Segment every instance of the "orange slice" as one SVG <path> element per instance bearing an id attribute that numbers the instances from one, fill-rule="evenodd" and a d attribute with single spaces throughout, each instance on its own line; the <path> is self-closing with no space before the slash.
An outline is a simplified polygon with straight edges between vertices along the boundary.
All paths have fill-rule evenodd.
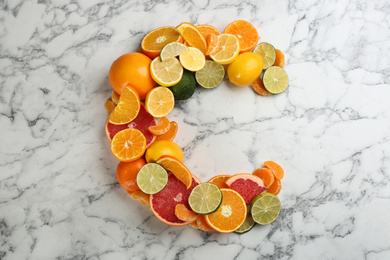
<path id="1" fill-rule="evenodd" d="M 141 43 L 141 47 L 144 53 L 152 59 L 153 59 L 158 56 L 159 56 L 160 52 L 162 49 L 167 43 L 180 41 L 181 37 L 180 35 L 173 26 L 164 26 L 166 27 L 161 27 L 154 30 L 148 33 L 143 39 Z"/>
<path id="2" fill-rule="evenodd" d="M 219 41 L 219 39 L 217 35 L 212 33 L 206 36 L 206 40 L 207 46 L 206 55 L 209 55 L 214 54 L 214 53 L 217 49 Z"/>
<path id="3" fill-rule="evenodd" d="M 233 35 L 224 33 L 217 36 L 218 38 L 218 46 L 216 50 L 210 56 L 214 61 L 220 64 L 229 64 L 233 62 L 238 56 L 240 49 L 239 41 L 237 37 Z"/>
<path id="4" fill-rule="evenodd" d="M 136 129 L 132 128 L 128 128 L 117 133 L 113 138 L 111 144 L 111 150 L 115 157 L 121 161 L 126 162 L 130 162 L 135 160 L 143 156 L 145 152 L 146 148 L 146 139 L 142 132 Z"/>
<path id="5" fill-rule="evenodd" d="M 161 165 L 162 167 L 168 171 L 173 173 L 179 181 L 181 181 L 187 188 L 188 189 L 191 187 L 192 183 L 192 175 L 191 173 L 185 165 L 174 157 L 172 156 L 167 155 L 160 157 L 157 161 L 157 163 Z"/>
<path id="6" fill-rule="evenodd" d="M 277 179 L 281 180 L 284 176 L 284 171 L 281 166 L 276 163 L 272 161 L 267 161 L 263 163 L 265 164 L 264 165 L 271 170 L 274 174 L 276 179 Z"/>
<path id="7" fill-rule="evenodd" d="M 105 107 L 107 112 L 107 116 L 109 116 L 112 112 L 115 109 L 116 105 L 111 99 L 108 99 L 105 103 Z"/>
<path id="8" fill-rule="evenodd" d="M 228 188 L 228 186 L 225 182 L 231 177 L 233 177 L 230 175 L 219 175 L 214 177 L 207 182 L 212 183 L 216 185 L 221 189 L 222 188 Z"/>
<path id="9" fill-rule="evenodd" d="M 267 192 L 270 193 L 274 194 L 275 195 L 279 194 L 279 193 L 281 189 L 281 182 L 280 180 L 275 178 L 274 182 L 272 183 L 270 187 L 268 187 Z"/>
<path id="10" fill-rule="evenodd" d="M 140 190 L 135 190 L 137 191 L 127 191 L 127 195 L 132 198 L 136 200 L 139 200 L 142 205 L 145 205 L 149 204 L 150 199 L 150 195 L 145 193 Z"/>
<path id="11" fill-rule="evenodd" d="M 195 222 L 198 216 L 194 211 L 190 210 L 183 204 L 177 204 L 175 207 L 175 214 L 177 217 L 179 219 L 186 222 Z"/>
<path id="12" fill-rule="evenodd" d="M 264 184 L 267 188 L 271 186 L 274 181 L 275 177 L 274 178 L 274 174 L 270 169 L 266 168 L 258 168 L 260 169 L 256 169 L 253 173 L 253 175 L 260 177 L 263 180 Z"/>
<path id="13" fill-rule="evenodd" d="M 224 33 L 226 33 L 234 35 L 238 38 L 240 45 L 240 52 L 246 52 L 252 50 L 256 45 L 258 41 L 259 37 L 258 33 L 256 29 L 253 25 L 246 21 L 242 20 L 238 20 L 236 21 L 231 23 L 225 28 Z"/>
<path id="14" fill-rule="evenodd" d="M 251 84 L 252 88 L 255 92 L 257 94 L 263 96 L 269 96 L 273 94 L 266 90 L 263 84 L 261 77 L 258 77 L 255 82 Z"/>
<path id="15" fill-rule="evenodd" d="M 178 125 L 175 121 L 171 121 L 170 124 L 169 130 L 165 133 L 161 135 L 157 136 L 155 141 L 163 140 L 172 141 L 173 141 L 177 133 L 178 129 Z"/>
<path id="16" fill-rule="evenodd" d="M 228 233 L 233 232 L 239 228 L 244 222 L 246 218 L 247 214 L 247 206 L 242 196 L 237 192 L 233 190 L 224 188 L 220 190 L 222 191 L 223 197 L 221 205 L 217 211 L 205 216 L 205 219 L 208 225 L 215 230 L 222 233 Z"/>
<path id="17" fill-rule="evenodd" d="M 157 125 L 151 126 L 148 127 L 148 129 L 152 134 L 156 135 L 160 135 L 164 134 L 169 131 L 171 124 L 170 126 L 170 121 L 166 117 L 162 117 Z"/>
<path id="18" fill-rule="evenodd" d="M 136 118 L 140 110 L 141 103 L 140 100 L 138 93 L 131 87 L 127 86 L 120 97 L 118 105 L 116 106 L 114 110 L 111 114 L 109 118 L 110 123 L 119 125 L 120 124 L 126 124 L 130 122 Z"/>
<path id="19" fill-rule="evenodd" d="M 194 47 L 198 49 L 204 54 L 206 53 L 206 47 L 207 47 L 205 39 L 199 31 L 193 24 L 186 22 L 185 22 L 180 24 L 180 25 L 176 27 L 177 30 L 183 38 L 186 43 L 190 46 Z"/>

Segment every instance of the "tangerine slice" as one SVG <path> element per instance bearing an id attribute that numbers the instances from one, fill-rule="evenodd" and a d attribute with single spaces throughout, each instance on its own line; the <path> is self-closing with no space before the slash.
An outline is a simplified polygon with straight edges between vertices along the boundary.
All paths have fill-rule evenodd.
<path id="1" fill-rule="evenodd" d="M 242 20 L 238 20 L 231 23 L 225 28 L 224 33 L 235 35 L 238 38 L 240 46 L 240 52 L 246 52 L 251 50 L 254 48 L 258 41 L 259 37 L 258 33 L 255 27 L 250 23 L 246 21 Z"/>
<path id="2" fill-rule="evenodd" d="M 156 137 L 156 141 L 165 140 L 169 141 L 173 141 L 177 133 L 178 129 L 178 125 L 175 121 L 171 121 L 173 122 L 170 122 L 170 126 L 169 130 L 165 133 Z"/>
<path id="3" fill-rule="evenodd" d="M 127 191 L 127 195 L 132 198 L 136 200 L 139 200 L 142 205 L 145 205 L 149 204 L 150 199 L 150 195 L 145 193 L 140 190 L 135 190 L 137 191 Z"/>
<path id="4" fill-rule="evenodd" d="M 109 118 L 109 122 L 113 124 L 125 124 L 129 123 L 136 118 L 140 110 L 141 103 L 140 100 L 138 93 L 131 87 L 127 86 L 123 91 L 122 95 L 120 97 L 118 105 L 116 106 L 114 110 L 111 114 Z"/>
<path id="5" fill-rule="evenodd" d="M 205 39 L 209 34 L 220 35 L 221 33 L 218 29 L 213 26 L 209 25 L 197 25 L 196 27 L 198 30 L 202 35 Z"/>
<path id="6" fill-rule="evenodd" d="M 255 196 L 256 196 L 266 190 L 263 180 L 257 176 L 250 174 L 242 173 L 244 174 L 237 174 L 228 179 L 225 183 L 227 184 L 229 188 L 234 190 L 238 192 L 245 200 L 246 203 L 249 204 Z"/>
<path id="7" fill-rule="evenodd" d="M 279 49 L 275 49 L 276 55 L 275 64 L 274 62 L 273 66 L 278 66 L 282 68 L 284 67 L 285 63 L 285 59 L 284 55 Z"/>
<path id="8" fill-rule="evenodd" d="M 277 179 L 281 180 L 284 176 L 284 171 L 282 167 L 276 163 L 272 161 L 267 161 L 263 163 L 265 164 L 264 165 L 271 170 L 274 174 L 276 179 Z"/>
<path id="9" fill-rule="evenodd" d="M 203 231 L 207 231 L 206 232 L 213 230 L 210 226 L 206 221 L 205 219 L 205 215 L 199 215 L 197 219 L 196 220 L 197 228 Z"/>
<path id="10" fill-rule="evenodd" d="M 108 99 L 105 103 L 105 107 L 107 112 L 107 116 L 109 116 L 112 112 L 115 109 L 116 105 L 111 99 Z"/>
<path id="11" fill-rule="evenodd" d="M 111 100 L 117 105 L 119 102 L 120 95 L 114 90 L 113 91 L 111 96 Z"/>
<path id="12" fill-rule="evenodd" d="M 197 28 L 197 27 L 190 23 L 186 22 L 185 22 L 180 24 L 180 25 L 176 27 L 177 30 L 183 38 L 186 43 L 190 46 L 194 47 L 198 49 L 204 54 L 206 53 L 206 46 L 207 48 L 206 42 L 204 38 Z"/>
<path id="13" fill-rule="evenodd" d="M 133 161 L 143 156 L 145 152 L 146 148 L 146 139 L 142 132 L 136 129 L 128 128 L 117 133 L 112 140 L 111 145 L 111 150 L 115 157 L 121 161 L 128 162 Z"/>
<path id="14" fill-rule="evenodd" d="M 267 192 L 270 193 L 274 194 L 275 195 L 279 194 L 279 193 L 281 189 L 281 182 L 280 180 L 275 178 L 274 182 L 273 183 L 269 188 L 268 186 Z"/>
<path id="15" fill-rule="evenodd" d="M 160 135 L 165 134 L 168 130 L 169 132 L 170 126 L 170 120 L 165 117 L 161 117 L 159 123 L 153 126 L 149 126 L 149 128 L 148 128 L 151 133 L 155 135 Z"/>
<path id="16" fill-rule="evenodd" d="M 253 173 L 253 175 L 260 177 L 263 180 L 264 184 L 267 188 L 271 185 L 273 184 L 274 180 L 275 179 L 274 174 L 270 169 L 266 168 L 258 168 L 260 169 L 256 169 Z"/>
<path id="17" fill-rule="evenodd" d="M 198 214 L 191 210 L 187 209 L 187 207 L 183 204 L 177 204 L 175 207 L 175 215 L 181 220 L 187 222 L 193 222 L 197 220 Z"/>
<path id="18" fill-rule="evenodd" d="M 179 181 L 180 180 L 188 189 L 191 187 L 192 183 L 192 174 L 184 164 L 174 157 L 172 156 L 167 155 L 160 157 L 157 161 L 157 163 L 161 165 L 162 167 L 168 171 L 173 173 Z"/>
<path id="19" fill-rule="evenodd" d="M 212 183 L 216 185 L 221 189 L 222 188 L 229 188 L 227 184 L 226 185 L 226 180 L 227 180 L 231 177 L 233 177 L 230 175 L 220 175 L 216 176 L 209 180 L 208 182 Z"/>
<path id="20" fill-rule="evenodd" d="M 207 46 L 206 55 L 209 55 L 214 54 L 217 49 L 219 41 L 218 35 L 211 33 L 210 34 L 206 36 L 206 40 Z"/>
<path id="21" fill-rule="evenodd" d="M 148 33 L 143 39 L 141 43 L 141 47 L 144 53 L 152 59 L 156 58 L 160 53 L 162 49 L 167 43 L 180 41 L 181 37 L 180 35 L 173 26 L 165 26 L 156 29 Z"/>
<path id="22" fill-rule="evenodd" d="M 260 77 L 256 79 L 256 81 L 251 84 L 252 88 L 255 92 L 257 94 L 263 96 L 269 96 L 273 94 L 266 90 L 263 84 L 263 81 L 261 77 Z"/>

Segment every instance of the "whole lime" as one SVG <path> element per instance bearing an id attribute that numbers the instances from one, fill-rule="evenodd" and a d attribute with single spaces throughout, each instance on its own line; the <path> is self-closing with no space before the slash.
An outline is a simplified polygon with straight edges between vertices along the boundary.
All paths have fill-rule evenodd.
<path id="1" fill-rule="evenodd" d="M 193 72 L 184 69 L 183 74 L 181 80 L 177 84 L 170 87 L 168 88 L 173 92 L 175 100 L 184 100 L 188 99 L 194 94 L 196 86 L 196 82 L 195 77 Z"/>

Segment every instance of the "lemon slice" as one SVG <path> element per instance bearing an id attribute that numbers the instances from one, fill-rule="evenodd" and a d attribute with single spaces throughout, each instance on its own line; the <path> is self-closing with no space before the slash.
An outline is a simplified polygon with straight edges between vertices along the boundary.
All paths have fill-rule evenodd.
<path id="1" fill-rule="evenodd" d="M 287 89 L 289 82 L 288 76 L 285 70 L 282 68 L 278 66 L 273 66 L 271 67 L 270 67 L 264 72 L 263 77 L 263 84 L 264 86 L 270 93 L 275 94 L 281 93 Z"/>
<path id="2" fill-rule="evenodd" d="M 221 34 L 219 35 L 218 36 L 218 46 L 216 50 L 210 56 L 214 61 L 220 64 L 229 64 L 233 62 L 238 55 L 240 50 L 239 43 L 239 42 L 236 36 L 229 34 Z"/>
<path id="3" fill-rule="evenodd" d="M 208 89 L 214 88 L 219 85 L 222 81 L 225 75 L 225 71 L 223 65 L 217 63 L 211 60 L 206 60 L 205 65 L 202 69 L 196 72 L 195 75 L 196 80 L 200 86 L 201 86 Z"/>
<path id="4" fill-rule="evenodd" d="M 266 69 L 270 67 L 275 63 L 276 57 L 276 53 L 275 49 L 271 44 L 264 42 L 259 44 L 258 44 L 253 51 L 253 52 L 258 54 L 262 56 L 263 58 L 263 69 Z"/>
<path id="5" fill-rule="evenodd" d="M 188 47 L 185 45 L 181 43 L 177 42 L 172 42 L 167 44 L 161 49 L 160 56 L 161 61 L 164 61 L 175 57 L 183 53 L 188 52 Z"/>
<path id="6" fill-rule="evenodd" d="M 168 181 L 168 176 L 167 172 L 163 167 L 158 164 L 154 163 L 148 163 L 143 166 L 139 171 L 137 175 L 136 180 L 137 184 L 141 190 L 142 191 L 147 194 L 155 194 L 163 189 L 166 185 Z"/>
<path id="7" fill-rule="evenodd" d="M 188 47 L 188 51 L 181 54 L 180 53 L 179 59 L 182 66 L 186 69 L 193 72 L 201 70 L 204 67 L 205 63 L 205 57 L 203 53 L 198 49 L 193 47 Z"/>
<path id="8" fill-rule="evenodd" d="M 192 210 L 196 213 L 206 215 L 214 212 L 218 209 L 222 202 L 222 193 L 218 186 L 212 183 L 202 183 L 194 187 L 188 199 L 188 202 Z"/>
<path id="9" fill-rule="evenodd" d="M 178 59 L 177 58 L 173 58 L 163 61 L 161 61 L 159 57 L 156 57 L 151 63 L 150 68 L 150 72 L 152 77 L 159 85 L 164 86 L 172 86 L 178 83 L 180 80 L 182 76 L 183 72 L 183 68 Z"/>
<path id="10" fill-rule="evenodd" d="M 272 223 L 278 216 L 280 212 L 281 206 L 279 198 L 273 194 L 269 193 L 261 193 L 254 198 L 251 203 L 251 214 L 254 221 L 262 225 L 264 225 Z"/>
<path id="11" fill-rule="evenodd" d="M 145 107 L 148 112 L 154 117 L 156 118 L 160 118 L 165 116 L 171 112 L 174 107 L 175 102 L 174 100 L 174 96 L 171 90 L 165 87 L 156 87 L 151 90 L 147 95 L 145 101 Z"/>

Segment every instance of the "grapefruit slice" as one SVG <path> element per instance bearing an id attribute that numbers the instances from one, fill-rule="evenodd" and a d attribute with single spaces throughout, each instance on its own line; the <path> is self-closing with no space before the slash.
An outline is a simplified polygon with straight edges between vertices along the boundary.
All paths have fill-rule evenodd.
<path id="1" fill-rule="evenodd" d="M 225 183 L 229 188 L 234 190 L 238 192 L 244 199 L 247 204 L 249 204 L 252 200 L 255 197 L 259 194 L 266 190 L 266 188 L 262 179 L 257 176 L 250 174 L 242 173 L 244 174 L 237 174 L 228 179 Z"/>
<path id="2" fill-rule="evenodd" d="M 176 205 L 180 204 L 184 204 L 187 209 L 192 211 L 190 207 L 188 202 L 188 198 L 193 188 L 201 182 L 192 174 L 192 184 L 189 189 L 179 180 L 178 180 L 174 174 L 169 174 L 168 179 L 167 185 L 159 192 L 155 194 L 150 195 L 150 208 L 157 218 L 163 222 L 169 225 L 176 226 L 183 226 L 192 222 L 180 220 L 175 213 Z"/>
<path id="3" fill-rule="evenodd" d="M 139 113 L 135 119 L 129 123 L 125 124 L 118 124 L 120 125 L 113 124 L 107 119 L 105 126 L 105 130 L 107 138 L 111 142 L 116 133 L 128 128 L 134 128 L 141 131 L 144 135 L 146 139 L 147 144 L 147 148 L 149 147 L 151 143 L 153 143 L 156 138 L 156 136 L 151 133 L 148 129 L 149 126 L 153 126 L 158 124 L 158 123 L 157 119 L 152 116 L 146 111 L 145 106 L 141 104 Z"/>

